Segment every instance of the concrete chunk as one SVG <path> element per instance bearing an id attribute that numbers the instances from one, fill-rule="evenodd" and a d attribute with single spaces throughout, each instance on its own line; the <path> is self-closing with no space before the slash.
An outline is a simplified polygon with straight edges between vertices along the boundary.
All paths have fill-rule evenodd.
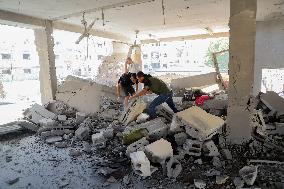
<path id="1" fill-rule="evenodd" d="M 81 126 L 75 131 L 75 134 L 76 138 L 80 139 L 81 140 L 85 140 L 89 138 L 90 137 L 90 133 L 91 131 L 89 127 Z"/>
<path id="2" fill-rule="evenodd" d="M 284 99 L 279 96 L 276 92 L 272 91 L 268 91 L 265 93 L 260 95 L 260 100 L 271 110 L 277 112 L 277 115 L 279 115 L 283 113 L 284 111 Z"/>
<path id="3" fill-rule="evenodd" d="M 67 120 L 67 116 L 65 115 L 58 115 L 57 117 L 58 121 L 66 121 Z"/>
<path id="4" fill-rule="evenodd" d="M 198 179 L 194 179 L 194 184 L 196 188 L 201 189 L 205 189 L 206 188 L 206 184 L 205 181 Z"/>
<path id="5" fill-rule="evenodd" d="M 85 119 L 86 118 L 86 114 L 82 112 L 76 112 L 76 122 L 77 124 L 81 124 Z"/>
<path id="6" fill-rule="evenodd" d="M 17 124 L 24 128 L 32 131 L 37 132 L 39 128 L 39 126 L 31 122 L 27 121 L 21 121 L 17 122 Z"/>
<path id="7" fill-rule="evenodd" d="M 131 144 L 127 147 L 126 154 L 128 156 L 132 153 L 138 151 L 143 151 L 145 150 L 145 146 L 149 144 L 149 141 L 145 138 L 147 137 L 143 137 L 143 138 Z"/>
<path id="8" fill-rule="evenodd" d="M 208 154 L 205 154 L 212 157 L 215 156 L 219 156 L 220 154 L 217 147 L 213 141 L 211 140 L 204 142 L 204 147 L 206 152 L 207 150 Z"/>
<path id="9" fill-rule="evenodd" d="M 39 125 L 43 127 L 50 127 L 54 126 L 56 122 L 55 121 L 55 120 L 48 118 L 44 118 L 40 120 L 39 121 Z"/>
<path id="10" fill-rule="evenodd" d="M 178 119 L 179 117 L 181 121 L 185 126 L 186 131 L 189 135 L 202 141 L 206 139 L 208 139 L 213 136 L 212 135 L 216 133 L 218 129 L 222 127 L 224 124 L 224 120 L 216 116 L 207 113 L 207 112 L 196 106 L 190 108 L 183 111 L 177 113 Z"/>
<path id="11" fill-rule="evenodd" d="M 254 166 L 252 165 L 250 166 L 246 166 L 244 167 L 240 170 L 239 171 L 240 176 L 242 177 L 246 184 L 252 186 L 254 183 L 257 177 L 258 172 L 257 167 L 258 166 Z"/>
<path id="12" fill-rule="evenodd" d="M 181 173 L 182 169 L 181 163 L 175 158 L 173 157 L 171 157 L 165 161 L 166 163 L 167 172 L 167 176 L 170 178 L 177 178 L 180 173 Z"/>
<path id="13" fill-rule="evenodd" d="M 34 104 L 23 113 L 24 116 L 33 122 L 37 124 L 39 124 L 39 120 L 46 118 L 46 119 L 50 118 L 48 119 L 56 119 L 56 114 L 53 113 L 47 110 L 42 106 L 38 104 Z"/>
<path id="14" fill-rule="evenodd" d="M 99 144 L 105 142 L 105 138 L 102 132 L 98 133 L 92 135 L 92 140 L 93 144 Z"/>
<path id="15" fill-rule="evenodd" d="M 175 140 L 177 144 L 177 145 L 181 146 L 182 145 L 187 141 L 185 140 L 189 137 L 188 136 L 186 133 L 182 132 L 183 133 L 178 133 L 174 135 Z"/>
<path id="16" fill-rule="evenodd" d="M 53 143 L 62 141 L 64 139 L 60 136 L 54 136 L 46 138 L 46 143 L 51 144 Z"/>
<path id="17" fill-rule="evenodd" d="M 135 173 L 141 176 L 148 177 L 146 176 L 151 176 L 151 169 L 150 162 L 143 151 L 137 151 L 139 152 L 134 152 L 130 154 L 130 156 L 132 164 L 133 169 Z"/>
<path id="18" fill-rule="evenodd" d="M 163 166 L 165 164 L 165 160 L 168 158 L 173 157 L 173 150 L 170 142 L 167 141 L 162 138 L 163 139 L 161 139 L 150 144 L 145 147 L 145 152 L 149 158 L 153 163 L 159 163 Z"/>
<path id="19" fill-rule="evenodd" d="M 196 140 L 187 139 L 185 143 L 183 144 L 183 148 L 185 151 L 184 153 L 189 155 L 196 156 L 201 156 L 201 152 L 202 144 L 200 141 Z"/>
<path id="20" fill-rule="evenodd" d="M 145 110 L 147 105 L 143 100 L 139 99 L 134 101 L 133 101 L 125 111 L 121 118 L 121 122 L 127 125 L 131 122 L 136 120 L 139 115 Z"/>

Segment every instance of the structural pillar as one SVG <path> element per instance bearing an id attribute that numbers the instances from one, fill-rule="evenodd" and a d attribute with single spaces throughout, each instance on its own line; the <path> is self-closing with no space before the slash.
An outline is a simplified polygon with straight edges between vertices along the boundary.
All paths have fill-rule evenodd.
<path id="1" fill-rule="evenodd" d="M 253 92 L 254 73 L 255 53 L 256 18 L 257 4 L 257 0 L 230 0 L 230 19 L 229 23 L 230 29 L 230 47 L 229 51 L 230 55 L 229 72 L 229 77 L 230 79 L 228 93 L 229 98 L 228 107 L 227 125 L 228 127 L 228 139 L 230 143 L 236 144 L 240 144 L 247 141 L 251 138 L 251 134 L 252 126 L 251 128 L 252 118 L 251 120 L 253 109 L 251 96 Z"/>
<path id="2" fill-rule="evenodd" d="M 45 27 L 43 28 L 38 28 L 34 30 L 35 38 L 35 43 L 38 54 L 40 67 L 40 71 L 39 75 L 40 83 L 41 99 L 43 104 L 55 99 L 55 96 L 57 88 L 57 81 L 55 63 L 55 56 L 53 48 L 54 48 L 53 30 L 52 23 L 51 21 L 45 21 Z"/>

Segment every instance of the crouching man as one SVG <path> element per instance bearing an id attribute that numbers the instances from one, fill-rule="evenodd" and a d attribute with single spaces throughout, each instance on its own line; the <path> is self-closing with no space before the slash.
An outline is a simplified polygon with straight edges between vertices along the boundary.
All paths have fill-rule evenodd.
<path id="1" fill-rule="evenodd" d="M 144 89 L 129 98 L 130 99 L 145 95 L 150 92 L 154 93 L 158 95 L 151 103 L 149 107 L 148 113 L 150 117 L 150 119 L 153 119 L 157 117 L 156 111 L 156 107 L 165 102 L 167 103 L 169 107 L 173 110 L 174 113 L 177 113 L 178 111 L 176 108 L 172 98 L 172 93 L 171 91 L 166 84 L 161 80 L 155 77 L 150 76 L 145 74 L 141 71 L 140 70 L 137 74 L 137 78 L 139 82 L 144 84 Z"/>
<path id="2" fill-rule="evenodd" d="M 126 73 L 122 75 L 118 81 L 117 86 L 117 95 L 119 100 L 121 96 L 121 89 L 123 90 L 125 94 L 124 103 L 124 108 L 125 110 L 128 106 L 128 102 L 131 95 L 135 95 L 135 88 L 134 90 L 133 85 L 136 85 L 136 92 L 138 89 L 138 80 L 136 78 L 136 73 Z"/>

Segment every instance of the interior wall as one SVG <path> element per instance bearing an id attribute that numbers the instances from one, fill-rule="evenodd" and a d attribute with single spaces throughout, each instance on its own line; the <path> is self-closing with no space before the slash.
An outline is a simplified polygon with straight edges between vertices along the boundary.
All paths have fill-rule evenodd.
<path id="1" fill-rule="evenodd" d="M 257 22 L 256 29 L 256 55 L 254 73 L 254 90 L 253 92 L 256 96 L 261 90 L 262 68 L 269 68 L 271 69 L 276 68 L 284 68 L 284 20 L 277 20 L 275 21 L 269 21 Z"/>

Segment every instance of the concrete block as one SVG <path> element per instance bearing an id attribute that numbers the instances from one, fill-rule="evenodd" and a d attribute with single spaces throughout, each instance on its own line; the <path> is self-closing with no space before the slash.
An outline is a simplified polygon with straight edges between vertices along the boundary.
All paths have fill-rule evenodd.
<path id="1" fill-rule="evenodd" d="M 180 133 L 178 133 L 174 135 L 175 140 L 177 144 L 177 145 L 181 146 L 182 145 L 187 141 L 185 140 L 189 137 L 188 136 L 186 133 L 182 132 Z"/>
<path id="2" fill-rule="evenodd" d="M 141 113 L 137 118 L 136 121 L 138 124 L 141 123 L 146 122 L 146 121 L 149 117 L 149 115 L 145 113 Z"/>
<path id="3" fill-rule="evenodd" d="M 122 134 L 123 138 L 123 144 L 130 144 L 135 142 L 139 140 L 144 137 L 148 137 L 148 130 L 144 128 L 139 128 L 137 129 L 125 132 Z"/>
<path id="4" fill-rule="evenodd" d="M 184 149 L 186 154 L 194 156 L 201 156 L 202 143 L 200 141 L 196 140 L 187 139 L 185 143 L 183 145 L 183 149 Z"/>
<path id="5" fill-rule="evenodd" d="M 102 132 L 98 133 L 92 135 L 92 140 L 93 144 L 99 144 L 105 142 L 106 140 Z"/>
<path id="6" fill-rule="evenodd" d="M 182 169 L 181 163 L 174 157 L 169 157 L 171 158 L 166 159 L 165 163 L 166 163 L 167 172 L 167 176 L 170 178 L 177 178 L 180 173 L 181 173 Z"/>
<path id="7" fill-rule="evenodd" d="M 82 112 L 76 112 L 76 122 L 77 124 L 81 124 L 85 119 L 86 118 L 86 114 Z"/>
<path id="8" fill-rule="evenodd" d="M 55 125 L 56 124 L 55 120 L 48 118 L 44 118 L 40 120 L 39 121 L 39 125 L 43 127 L 51 127 Z"/>
<path id="9" fill-rule="evenodd" d="M 139 115 L 146 109 L 147 104 L 143 101 L 140 99 L 135 99 L 137 100 L 133 101 L 125 111 L 120 119 L 120 121 L 126 125 L 127 125 L 131 122 L 136 120 Z"/>
<path id="10" fill-rule="evenodd" d="M 173 150 L 170 142 L 167 141 L 162 138 L 163 139 L 161 139 L 150 144 L 145 147 L 145 152 L 149 158 L 153 163 L 159 163 L 163 166 L 165 164 L 165 160 L 168 158 L 173 157 Z"/>
<path id="11" fill-rule="evenodd" d="M 82 140 L 86 140 L 90 137 L 90 133 L 91 131 L 89 127 L 81 126 L 75 131 L 75 134 L 76 138 Z"/>
<path id="12" fill-rule="evenodd" d="M 201 189 L 205 189 L 206 187 L 206 182 L 202 180 L 198 179 L 194 179 L 194 184 L 196 188 Z"/>
<path id="13" fill-rule="evenodd" d="M 158 106 L 156 110 L 158 115 L 160 115 L 160 116 L 165 118 L 168 122 L 172 122 L 171 121 L 173 118 L 174 113 L 169 106 L 165 103 L 161 104 L 160 106 Z"/>
<path id="14" fill-rule="evenodd" d="M 50 136 L 52 137 L 47 137 L 45 141 L 46 143 L 51 144 L 53 143 L 62 141 L 64 139 L 60 136 Z"/>
<path id="15" fill-rule="evenodd" d="M 132 153 L 138 151 L 143 151 L 145 150 L 145 146 L 149 144 L 149 141 L 145 138 L 147 137 L 143 137 L 143 138 L 131 144 L 127 147 L 126 154 L 128 156 Z"/>
<path id="16" fill-rule="evenodd" d="M 251 165 L 249 166 L 247 166 L 243 167 L 240 171 L 239 169 L 239 174 L 245 182 L 248 185 L 252 186 L 254 183 L 257 177 L 258 172 L 257 168 L 259 167 Z"/>
<path id="17" fill-rule="evenodd" d="M 65 115 L 58 115 L 57 117 L 58 121 L 61 121 L 62 122 L 67 120 L 67 116 Z"/>
<path id="18" fill-rule="evenodd" d="M 38 104 L 35 104 L 31 106 L 31 107 L 24 111 L 23 116 L 32 121 L 34 123 L 39 124 L 39 122 L 40 120 L 45 118 L 48 119 L 56 119 L 56 114 L 53 113 L 47 110 L 42 106 Z"/>
<path id="19" fill-rule="evenodd" d="M 216 116 L 210 114 L 200 108 L 196 106 L 193 106 L 193 107 L 177 113 L 177 116 L 185 126 L 186 131 L 189 135 L 202 141 L 206 139 L 210 139 L 217 131 L 220 128 L 224 125 L 224 120 Z"/>
<path id="20" fill-rule="evenodd" d="M 151 176 L 151 169 L 150 162 L 143 151 L 137 151 L 139 152 L 134 152 L 130 154 L 131 162 L 132 163 L 132 167 L 135 173 L 141 176 L 148 177 L 146 176 Z"/>
<path id="21" fill-rule="evenodd" d="M 215 157 L 213 156 L 219 156 L 220 154 L 217 147 L 213 141 L 211 140 L 208 141 L 204 142 L 203 147 L 204 145 L 204 151 L 209 153 L 206 153 L 207 156 Z"/>
<path id="22" fill-rule="evenodd" d="M 268 91 L 265 93 L 260 95 L 260 100 L 271 110 L 277 112 L 276 115 L 281 114 L 284 112 L 284 99 L 279 96 L 276 92 L 272 91 Z"/>

